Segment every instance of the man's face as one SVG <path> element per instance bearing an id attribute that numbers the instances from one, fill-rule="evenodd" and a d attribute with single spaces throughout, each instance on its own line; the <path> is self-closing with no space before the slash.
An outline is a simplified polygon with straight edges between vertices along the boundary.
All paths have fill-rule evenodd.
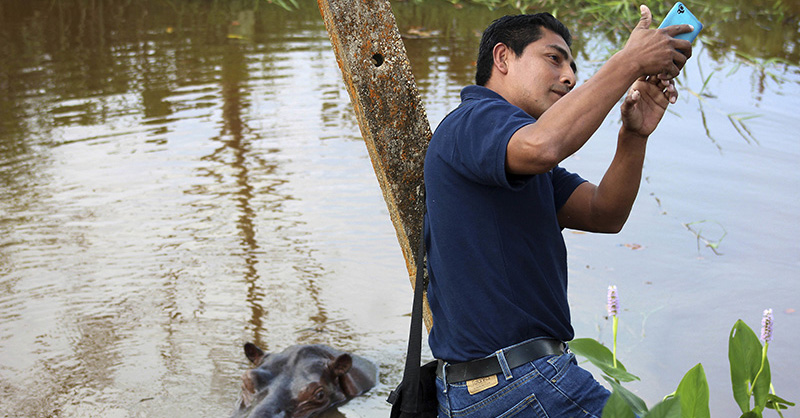
<path id="1" fill-rule="evenodd" d="M 521 108 L 533 117 L 538 118 L 558 100 L 570 91 L 576 84 L 575 64 L 569 47 L 561 36 L 550 30 L 542 28 L 542 38 L 528 45 L 519 57 L 512 53 L 508 63 L 508 77 L 513 90 L 511 103 Z"/>

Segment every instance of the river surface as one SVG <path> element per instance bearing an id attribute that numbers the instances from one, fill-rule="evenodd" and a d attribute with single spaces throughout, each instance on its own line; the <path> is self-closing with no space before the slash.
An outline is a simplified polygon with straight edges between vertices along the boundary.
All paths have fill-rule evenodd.
<path id="1" fill-rule="evenodd" d="M 386 395 L 399 381 L 405 354 L 411 298 L 405 263 L 316 4 L 304 1 L 292 12 L 266 1 L 4 1 L 0 7 L 0 417 L 219 417 L 231 414 L 247 364 L 241 346 L 249 340 L 272 352 L 297 343 L 324 343 L 368 357 L 380 366 L 380 382 L 374 390 L 340 408 L 336 417 L 387 417 Z M 742 22 L 710 24 L 679 80 L 681 97 L 650 139 L 641 190 L 629 222 L 619 235 L 594 235 L 565 231 L 570 263 L 570 297 L 577 336 L 612 340 L 605 307 L 606 287 L 617 285 L 621 299 L 619 358 L 642 380 L 627 386 L 652 405 L 674 390 L 686 370 L 702 362 L 709 380 L 713 416 L 739 416 L 731 393 L 727 354 L 728 333 L 738 318 L 758 332 L 763 309 L 775 311 L 775 335 L 769 351 L 777 394 L 799 402 L 800 286 L 800 78 L 797 6 L 790 2 L 795 17 L 776 22 L 742 11 Z M 457 104 L 459 88 L 472 82 L 479 32 L 502 11 L 443 3 L 393 5 L 432 128 Z M 613 155 L 620 114 L 615 110 L 586 146 L 562 164 L 597 183 Z M 581 83 L 625 40 L 588 32 L 575 42 Z M 784 416 L 800 416 L 797 407 Z"/>

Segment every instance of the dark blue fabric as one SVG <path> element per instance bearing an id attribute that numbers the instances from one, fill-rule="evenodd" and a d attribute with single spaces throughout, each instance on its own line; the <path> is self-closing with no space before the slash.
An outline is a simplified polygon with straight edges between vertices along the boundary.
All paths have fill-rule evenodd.
<path id="1" fill-rule="evenodd" d="M 465 382 L 448 384 L 445 391 L 445 384 L 441 378 L 436 378 L 437 394 L 439 405 L 438 418 L 490 418 L 505 417 L 526 418 L 557 417 L 597 418 L 602 416 L 602 411 L 611 393 L 594 379 L 590 372 L 580 367 L 575 360 L 574 354 L 570 353 L 564 355 L 544 357 L 510 370 L 513 378 L 507 379 L 501 374 L 496 374 L 498 385 L 471 395 Z"/>
<path id="2" fill-rule="evenodd" d="M 484 357 L 499 349 L 533 338 L 545 336 L 569 342 L 574 337 L 567 300 L 567 277 L 566 250 L 556 214 L 583 179 L 558 167 L 545 174 L 510 179 L 505 170 L 506 147 L 513 133 L 536 120 L 491 90 L 477 86 L 463 88 L 461 105 L 444 119 L 436 130 L 430 143 L 425 162 L 425 178 L 427 213 L 425 222 L 430 280 L 428 295 L 433 321 L 429 344 L 435 357 L 451 362 L 460 362 Z"/>

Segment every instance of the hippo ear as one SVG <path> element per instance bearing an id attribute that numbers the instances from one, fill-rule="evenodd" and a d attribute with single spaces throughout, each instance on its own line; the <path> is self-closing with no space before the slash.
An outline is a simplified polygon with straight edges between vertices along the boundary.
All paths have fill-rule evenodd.
<path id="1" fill-rule="evenodd" d="M 250 361 L 255 365 L 260 365 L 261 362 L 266 355 L 266 353 L 254 344 L 249 342 L 244 345 L 244 350 L 245 354 Z"/>
<path id="2" fill-rule="evenodd" d="M 371 389 L 375 384 L 375 379 L 376 371 L 371 363 L 364 361 L 359 358 L 354 359 L 348 354 L 342 354 L 335 360 L 333 364 L 337 364 L 340 360 L 344 363 L 346 361 L 347 368 L 344 373 L 338 375 L 339 384 L 342 391 L 349 400 Z M 346 356 L 346 360 L 342 359 Z"/>
<path id="3" fill-rule="evenodd" d="M 351 369 L 352 365 L 352 358 L 349 354 L 345 353 L 338 356 L 329 366 L 331 370 L 335 376 L 341 376 L 347 373 Z"/>

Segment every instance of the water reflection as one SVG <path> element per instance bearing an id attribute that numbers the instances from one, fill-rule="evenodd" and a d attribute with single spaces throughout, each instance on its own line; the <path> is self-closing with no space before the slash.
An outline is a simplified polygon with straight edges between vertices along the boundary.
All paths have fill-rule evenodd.
<path id="1" fill-rule="evenodd" d="M 250 138 L 244 138 L 249 130 L 242 120 L 242 109 L 248 105 L 243 97 L 247 79 L 247 70 L 245 57 L 238 43 L 232 43 L 222 57 L 221 83 L 222 87 L 221 95 L 223 101 L 222 112 L 223 122 L 219 138 L 214 139 L 221 141 L 223 145 L 205 159 L 219 163 L 224 163 L 226 153 L 230 152 L 233 156 L 230 165 L 233 169 L 237 190 L 233 192 L 236 200 L 236 206 L 240 214 L 236 223 L 241 240 L 240 244 L 243 260 L 246 266 L 244 278 L 248 285 L 248 300 L 252 310 L 251 322 L 256 330 L 256 344 L 264 344 L 258 337 L 263 328 L 262 319 L 265 315 L 264 309 L 256 301 L 254 296 L 259 293 L 258 284 L 259 275 L 256 268 L 259 248 L 254 227 L 255 212 L 252 206 L 253 189 L 247 164 L 250 151 Z M 243 37 L 252 25 L 239 26 L 239 36 Z"/>
<path id="2" fill-rule="evenodd" d="M 345 416 L 372 416 L 388 412 L 384 399 L 402 368 L 410 300 L 405 267 L 315 3 L 306 1 L 292 13 L 262 1 L 61 1 L 0 2 L 0 366 L 0 408 L 11 416 L 224 416 L 231 410 L 245 363 L 240 344 L 250 340 L 271 351 L 296 343 L 324 343 L 358 351 L 381 364 L 381 383 L 372 394 L 343 409 Z M 596 328 L 592 292 L 632 262 L 616 240 L 634 239 L 660 251 L 640 251 L 632 269 L 646 268 L 651 290 L 635 286 L 646 300 L 629 302 L 633 311 L 664 305 L 647 323 L 685 322 L 683 312 L 658 298 L 668 295 L 687 298 L 684 310 L 700 305 L 697 293 L 719 298 L 717 274 L 731 281 L 723 287 L 748 295 L 757 294 L 746 279 L 757 271 L 770 273 L 766 281 L 782 290 L 774 299 L 717 308 L 709 326 L 724 331 L 730 316 L 766 303 L 788 305 L 796 291 L 785 284 L 797 265 L 794 215 L 800 184 L 794 174 L 799 151 L 792 135 L 798 83 L 796 18 L 772 23 L 743 3 L 741 9 L 754 16 L 753 37 L 737 34 L 725 20 L 712 25 L 682 83 L 705 101 L 684 93 L 666 133 L 684 132 L 654 143 L 642 196 L 655 196 L 660 206 L 649 212 L 646 200 L 633 216 L 630 236 L 607 238 L 569 237 L 574 270 L 577 328 L 591 332 Z M 459 88 L 472 82 L 479 30 L 491 19 L 507 12 L 439 4 L 393 3 L 426 110 L 434 125 L 457 103 Z M 708 217 L 722 223 L 730 234 L 721 250 L 727 258 L 698 260 L 694 238 L 680 225 Z M 619 38 L 587 32 L 576 44 L 587 76 Z M 753 112 L 754 107 L 765 116 L 753 119 L 761 145 L 748 145 L 731 129 L 727 114 Z M 605 160 L 606 144 L 599 140 L 569 161 L 590 177 Z M 708 129 L 727 154 L 709 156 L 698 106 L 702 106 Z M 778 208 L 754 230 L 749 219 L 765 212 L 752 202 L 768 201 Z M 661 370 L 645 353 L 627 353 L 651 375 Z M 684 281 L 666 286 L 687 272 L 703 279 L 703 293 Z M 670 346 L 654 329 L 642 345 Z M 777 185 L 763 167 L 790 174 Z M 641 390 L 651 397 L 664 396 L 663 384 Z M 785 314 L 779 322 L 798 330 L 796 316 Z M 707 361 L 710 379 L 726 376 Z M 742 191 L 736 198 L 722 192 L 729 185 Z M 701 339 L 696 344 L 713 352 L 713 342 Z M 781 344 L 769 351 L 780 361 Z M 669 352 L 661 361 L 677 365 Z"/>

